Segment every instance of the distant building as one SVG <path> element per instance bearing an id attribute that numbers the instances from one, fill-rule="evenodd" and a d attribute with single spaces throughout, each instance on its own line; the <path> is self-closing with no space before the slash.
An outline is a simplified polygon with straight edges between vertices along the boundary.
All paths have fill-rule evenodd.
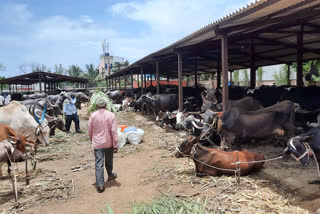
<path id="1" fill-rule="evenodd" d="M 105 53 L 100 56 L 99 74 L 99 75 L 104 78 L 110 75 L 112 71 L 114 63 L 116 62 L 123 63 L 125 62 L 125 59 L 123 57 L 111 56 L 110 57 L 109 53 Z"/>

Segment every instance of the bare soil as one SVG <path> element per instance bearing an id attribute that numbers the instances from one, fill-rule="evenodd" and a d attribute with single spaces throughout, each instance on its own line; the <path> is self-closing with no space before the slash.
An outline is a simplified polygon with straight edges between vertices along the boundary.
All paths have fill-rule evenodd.
<path id="1" fill-rule="evenodd" d="M 197 178 L 194 174 L 194 163 L 185 158 L 179 159 L 174 158 L 175 146 L 179 145 L 181 138 L 179 132 L 164 130 L 156 126 L 152 117 L 130 112 L 117 112 L 118 125 L 124 124 L 145 130 L 144 141 L 139 145 L 126 145 L 115 154 L 114 169 L 119 175 L 116 180 L 105 183 L 106 189 L 105 193 L 98 193 L 93 185 L 95 181 L 94 168 L 94 158 L 90 143 L 86 133 L 87 129 L 88 116 L 85 108 L 79 112 L 83 134 L 57 132 L 56 136 L 51 139 L 51 146 L 40 148 L 37 156 L 38 162 L 36 171 L 31 174 L 30 186 L 25 186 L 24 164 L 18 164 L 18 183 L 20 199 L 16 204 L 13 199 L 11 182 L 7 176 L 0 179 L 0 213 L 71 213 L 101 213 L 101 209 L 105 209 L 105 203 L 109 204 L 116 214 L 130 211 L 130 202 L 151 202 L 154 196 L 165 194 L 172 194 L 178 197 L 197 197 L 206 198 L 213 213 L 307 213 L 316 212 L 320 207 L 320 200 L 319 185 L 310 185 L 307 181 L 319 179 L 314 164 L 304 167 L 290 159 L 286 161 L 280 160 L 266 163 L 263 169 L 256 173 L 242 178 L 239 186 L 234 177 L 215 177 Z M 268 158 L 279 155 L 283 148 L 274 146 L 269 143 L 250 143 L 245 146 L 250 151 L 262 153 Z"/>

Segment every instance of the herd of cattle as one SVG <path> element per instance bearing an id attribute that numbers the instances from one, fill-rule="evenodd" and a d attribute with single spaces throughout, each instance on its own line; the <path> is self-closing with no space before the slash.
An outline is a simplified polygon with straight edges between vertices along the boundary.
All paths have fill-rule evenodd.
<path id="1" fill-rule="evenodd" d="M 242 176 L 263 166 L 264 155 L 241 151 L 242 144 L 248 141 L 253 141 L 257 143 L 262 139 L 272 139 L 276 136 L 286 139 L 287 145 L 283 152 L 284 157 L 292 156 L 303 164 L 309 163 L 312 153 L 320 163 L 320 103 L 320 87 L 310 87 L 304 88 L 288 86 L 277 87 L 273 86 L 264 86 L 254 89 L 236 86 L 229 86 L 229 100 L 227 110 L 222 113 L 222 94 L 220 89 L 207 89 L 199 87 L 183 87 L 183 93 L 184 97 L 183 112 L 178 112 L 178 88 L 174 86 L 160 86 L 160 94 L 155 94 L 155 88 L 151 86 L 141 94 L 141 89 L 118 90 L 105 92 L 115 104 L 121 104 L 124 110 L 128 109 L 154 115 L 158 125 L 163 128 L 188 131 L 190 135 L 177 149 L 176 157 L 192 156 L 196 166 L 197 175 L 211 175 L 232 174 L 236 168 L 235 161 L 246 162 L 240 164 Z M 73 94 L 77 100 L 76 107 L 81 109 L 81 104 L 88 101 L 92 91 L 87 93 L 79 92 L 62 92 L 58 95 L 36 94 L 23 95 L 19 101 L 11 101 L 8 105 L 0 107 L 0 158 L 0 162 L 7 162 L 9 167 L 10 161 L 23 161 L 25 157 L 26 145 L 35 148 L 37 144 L 49 145 L 49 136 L 55 134 L 55 128 L 64 131 L 63 112 L 63 104 L 65 99 L 69 99 Z M 224 151 L 212 147 L 222 146 L 229 144 L 237 151 Z"/>
<path id="2" fill-rule="evenodd" d="M 229 86 L 229 100 L 226 112 L 222 112 L 222 89 L 207 89 L 199 87 L 183 87 L 183 93 L 184 97 L 183 112 L 178 112 L 178 88 L 174 86 L 166 87 L 162 86 L 159 94 L 155 94 L 155 87 L 144 88 L 144 93 L 140 94 L 140 89 L 132 89 L 121 91 L 117 90 L 106 93 L 115 103 L 122 104 L 124 109 L 130 109 L 134 111 L 140 111 L 145 114 L 150 113 L 156 117 L 157 124 L 163 128 L 170 128 L 174 130 L 186 130 L 193 136 L 184 141 L 177 152 L 176 157 L 180 157 L 193 155 L 197 173 L 210 175 L 229 174 L 220 168 L 231 169 L 237 168 L 230 163 L 235 161 L 235 154 L 239 155 L 240 161 L 259 161 L 255 164 L 242 164 L 241 169 L 243 175 L 262 166 L 264 156 L 247 152 L 227 152 L 207 147 L 230 144 L 233 149 L 240 150 L 243 143 L 249 141 L 259 142 L 259 140 L 274 139 L 279 136 L 277 141 L 285 140 L 287 145 L 282 155 L 287 158 L 290 154 L 304 165 L 310 161 L 313 151 L 318 162 L 320 162 L 320 112 L 320 87 L 313 86 L 304 88 L 304 87 L 283 86 L 279 87 L 273 86 L 263 86 L 253 89 L 245 87 L 235 86 Z"/>
<path id="3" fill-rule="evenodd" d="M 64 121 L 62 117 L 63 113 L 63 103 L 65 99 L 69 99 L 73 94 L 77 100 L 76 107 L 81 109 L 81 103 L 87 102 L 89 99 L 88 95 L 82 92 L 62 92 L 57 95 L 47 95 L 47 93 L 23 95 L 20 101 L 14 100 L 7 104 L 1 103 L 0 108 L 0 176 L 2 175 L 1 166 L 3 162 L 8 162 L 8 172 L 10 172 L 10 162 L 20 162 L 25 160 L 26 146 L 32 147 L 31 151 L 36 151 L 36 145 L 40 144 L 47 145 L 49 144 L 49 136 L 55 135 L 55 129 L 57 128 L 63 131 L 65 130 Z"/>

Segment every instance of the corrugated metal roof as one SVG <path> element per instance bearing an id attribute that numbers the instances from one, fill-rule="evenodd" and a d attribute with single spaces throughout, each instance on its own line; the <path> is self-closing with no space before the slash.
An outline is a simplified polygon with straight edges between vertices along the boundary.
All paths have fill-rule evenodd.
<path id="1" fill-rule="evenodd" d="M 281 29 L 297 30 L 294 24 L 298 25 L 300 23 L 295 23 L 295 19 L 290 20 L 282 19 L 282 17 L 289 16 L 294 13 L 308 9 L 306 13 L 300 13 L 300 16 L 294 18 L 309 21 L 310 18 L 304 18 L 310 11 L 315 15 L 320 15 L 320 11 L 314 6 L 320 6 L 320 0 L 259 0 L 251 3 L 215 21 L 192 33 L 172 44 L 155 52 L 150 54 L 134 63 L 116 75 L 124 74 L 129 69 L 137 69 L 140 64 L 148 63 L 152 63 L 154 57 L 169 56 L 174 57 L 176 49 L 181 50 L 187 47 L 195 47 L 202 44 L 209 43 L 215 40 L 220 41 L 219 33 L 227 34 L 229 38 L 241 38 L 242 35 L 246 35 L 253 34 L 261 30 L 260 34 L 265 38 L 272 40 L 276 40 L 282 37 L 279 41 L 291 42 L 296 38 L 292 34 L 290 38 L 290 33 L 285 34 L 281 32 L 270 34 L 270 32 L 261 33 L 265 29 L 278 26 Z M 279 60 L 273 60 L 274 64 L 281 61 Z M 236 68 L 238 65 L 231 65 L 231 68 Z M 283 26 L 288 23 L 292 24 L 292 26 Z M 306 36 L 307 39 L 317 39 Z M 314 23 L 318 23 L 320 21 L 314 21 Z M 228 48 L 232 50 L 232 45 Z M 209 46 L 207 52 L 211 50 Z M 266 63 L 270 65 L 270 60 Z M 229 61 L 233 61 L 232 57 Z M 256 64 L 261 64 L 262 61 Z M 277 31 L 275 29 L 272 33 Z M 307 8 L 312 8 L 312 10 Z"/>

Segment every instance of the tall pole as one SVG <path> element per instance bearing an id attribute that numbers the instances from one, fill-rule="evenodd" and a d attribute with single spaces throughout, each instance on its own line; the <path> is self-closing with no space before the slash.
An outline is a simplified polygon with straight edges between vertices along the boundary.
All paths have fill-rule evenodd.
<path id="1" fill-rule="evenodd" d="M 197 64 L 197 60 L 195 60 L 194 69 L 195 74 L 195 78 L 193 79 L 195 79 L 194 86 L 197 87 L 198 87 L 198 71 Z"/>
<path id="2" fill-rule="evenodd" d="M 143 78 L 144 80 L 143 72 L 143 67 L 141 64 L 140 68 L 141 76 L 141 94 L 143 94 Z"/>
<path id="3" fill-rule="evenodd" d="M 170 82 L 169 77 L 169 70 L 167 73 L 167 84 L 168 86 Z"/>
<path id="4" fill-rule="evenodd" d="M 303 86 L 303 82 L 302 78 L 303 74 L 303 32 L 304 28 L 305 27 L 301 26 L 301 31 L 297 33 L 297 75 L 297 86 Z"/>
<path id="5" fill-rule="evenodd" d="M 133 83 L 133 71 L 131 69 L 131 89 L 133 89 L 134 88 Z"/>
<path id="6" fill-rule="evenodd" d="M 255 88 L 256 84 L 256 74 L 255 57 L 255 53 L 253 41 L 252 39 L 250 42 L 250 86 L 251 88 Z"/>
<path id="7" fill-rule="evenodd" d="M 41 73 L 39 72 L 38 71 L 39 75 L 39 86 L 40 92 L 42 92 L 42 88 L 41 77 Z"/>
<path id="8" fill-rule="evenodd" d="M 287 85 L 291 85 L 290 78 L 291 73 L 290 69 L 291 65 L 289 62 L 287 65 L 288 69 L 287 70 Z"/>
<path id="9" fill-rule="evenodd" d="M 182 62 L 182 56 L 181 52 L 178 52 L 178 72 L 179 88 L 179 112 L 183 112 L 183 96 L 182 75 L 183 71 Z"/>
<path id="10" fill-rule="evenodd" d="M 160 88 L 159 90 L 160 85 L 160 81 L 159 70 L 159 62 L 157 59 L 156 64 L 156 81 L 157 79 L 156 87 L 156 91 L 158 95 L 160 92 Z"/>
<path id="11" fill-rule="evenodd" d="M 223 92 L 222 96 L 223 100 L 223 111 L 226 111 L 227 109 L 228 101 L 229 97 L 228 96 L 228 37 L 225 35 L 223 35 L 221 40 L 222 56 L 221 55 L 222 60 L 223 86 Z"/>

